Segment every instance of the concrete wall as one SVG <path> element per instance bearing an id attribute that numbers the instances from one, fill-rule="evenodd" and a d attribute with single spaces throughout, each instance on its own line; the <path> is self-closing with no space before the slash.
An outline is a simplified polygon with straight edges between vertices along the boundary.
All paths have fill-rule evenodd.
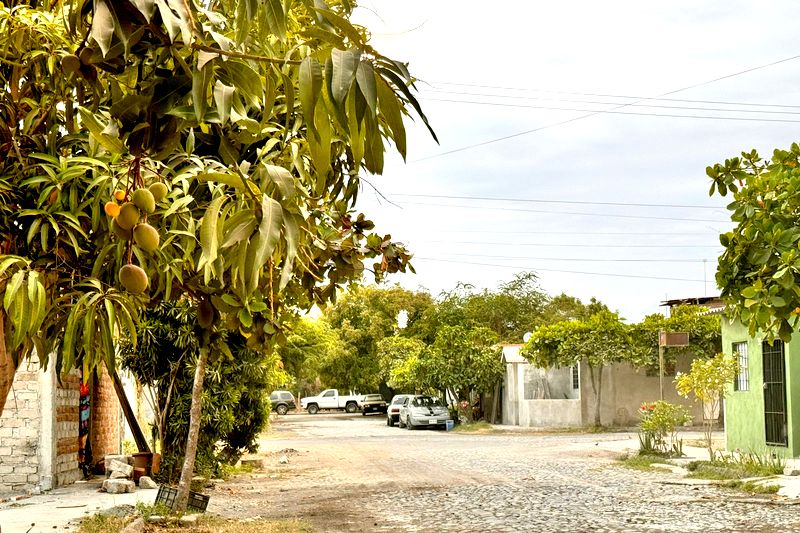
<path id="1" fill-rule="evenodd" d="M 572 387 L 572 375 L 570 367 L 564 367 L 543 369 L 529 365 L 524 365 L 524 400 L 543 399 L 579 399 L 579 390 Z"/>
<path id="2" fill-rule="evenodd" d="M 527 363 L 508 363 L 506 369 L 503 392 L 503 404 L 502 423 L 530 427 L 573 427 L 582 425 L 580 400 L 576 398 L 564 398 L 563 395 L 576 396 L 580 392 L 572 389 L 570 368 L 546 369 L 539 369 Z M 535 391 L 541 392 L 541 379 L 546 380 L 551 399 L 540 399 L 530 398 Z M 537 386 L 530 387 L 532 381 L 536 382 Z"/>
<path id="3" fill-rule="evenodd" d="M 745 391 L 734 391 L 732 383 L 726 392 L 725 405 L 726 444 L 728 449 L 759 453 L 769 452 L 796 457 L 800 454 L 800 417 L 795 414 L 800 412 L 800 359 L 800 346 L 796 341 L 785 344 L 787 419 L 788 447 L 766 445 L 764 413 L 762 337 L 750 337 L 745 326 L 737 321 L 732 322 L 723 317 L 722 322 L 722 337 L 723 351 L 728 354 L 733 354 L 732 344 L 739 342 L 747 342 L 748 354 L 749 389 Z"/>
<path id="4" fill-rule="evenodd" d="M 38 359 L 34 358 L 24 362 L 16 374 L 12 390 L 9 394 L 0 421 L 0 493 L 36 493 L 79 480 L 81 475 L 78 465 L 78 405 L 80 376 L 75 372 L 64 377 L 60 386 L 51 367 L 46 371 L 40 371 Z"/>
<path id="5" fill-rule="evenodd" d="M 593 424 L 596 399 L 591 383 L 591 376 L 587 364 L 581 363 L 579 370 L 580 390 L 572 390 L 571 372 L 568 367 L 546 371 L 532 367 L 526 363 L 511 363 L 506 365 L 503 404 L 503 424 L 539 427 L 561 427 L 587 425 Z M 600 413 L 602 425 L 631 427 L 639 423 L 638 409 L 642 403 L 657 401 L 660 396 L 658 375 L 647 375 L 646 369 L 637 369 L 626 363 L 617 363 L 603 370 Z M 702 422 L 703 413 L 701 404 L 679 396 L 674 387 L 674 376 L 664 376 L 664 400 L 685 406 L 698 424 Z M 551 399 L 531 399 L 526 396 L 526 382 L 531 379 L 537 380 L 547 375 Z M 687 372 L 691 364 L 691 356 L 680 356 L 677 361 L 676 371 Z"/>
<path id="6" fill-rule="evenodd" d="M 41 422 L 41 401 L 39 390 L 38 360 L 24 363 L 17 372 L 13 386 L 6 400 L 5 408 L 0 419 L 0 493 L 20 493 L 32 491 L 39 485 L 41 473 L 39 467 L 39 429 Z"/>
<path id="7" fill-rule="evenodd" d="M 638 409 L 642 403 L 660 400 L 659 376 L 655 375 L 648 375 L 647 369 L 634 367 L 626 363 L 617 363 L 606 368 L 603 374 L 603 384 L 601 394 L 601 425 L 636 426 L 639 422 Z M 677 394 L 674 384 L 674 375 L 664 375 L 664 400 L 671 403 L 682 405 L 688 409 L 693 418 L 693 423 L 701 425 L 703 414 L 702 405 L 692 399 L 683 398 Z M 594 420 L 595 395 L 592 389 L 589 368 L 582 362 L 581 367 L 581 390 L 582 406 L 585 423 L 590 425 Z M 685 355 L 678 357 L 676 364 L 676 372 L 688 372 L 691 366 L 692 356 Z"/>
<path id="8" fill-rule="evenodd" d="M 524 400 L 518 403 L 518 425 L 526 427 L 551 427 L 555 428 L 570 427 L 579 427 L 583 425 L 580 399 L 539 399 L 537 400 Z"/>

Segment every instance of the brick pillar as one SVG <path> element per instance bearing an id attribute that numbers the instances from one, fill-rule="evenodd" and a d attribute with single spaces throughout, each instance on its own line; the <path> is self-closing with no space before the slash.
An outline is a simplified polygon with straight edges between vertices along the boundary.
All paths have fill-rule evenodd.
<path id="1" fill-rule="evenodd" d="M 116 454 L 120 453 L 121 441 L 120 428 L 121 422 L 119 402 L 111 379 L 106 369 L 102 368 L 93 378 L 90 433 L 90 439 L 94 463 L 99 462 L 106 454 Z"/>
<path id="2" fill-rule="evenodd" d="M 73 483 L 82 477 L 79 467 L 78 459 L 79 439 L 79 408 L 81 376 L 79 370 L 74 370 L 62 377 L 61 382 L 57 387 L 55 393 L 55 428 L 56 464 L 54 470 L 56 485 L 60 486 Z"/>

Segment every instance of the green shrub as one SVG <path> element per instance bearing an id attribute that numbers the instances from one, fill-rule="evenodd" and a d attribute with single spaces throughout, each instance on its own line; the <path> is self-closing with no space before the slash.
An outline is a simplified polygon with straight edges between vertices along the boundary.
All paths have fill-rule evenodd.
<path id="1" fill-rule="evenodd" d="M 649 454 L 673 456 L 683 456 L 682 440 L 677 437 L 677 428 L 689 422 L 692 418 L 684 407 L 663 401 L 658 401 L 653 403 L 643 403 L 639 408 L 640 422 L 639 438 L 640 446 L 640 454 Z"/>

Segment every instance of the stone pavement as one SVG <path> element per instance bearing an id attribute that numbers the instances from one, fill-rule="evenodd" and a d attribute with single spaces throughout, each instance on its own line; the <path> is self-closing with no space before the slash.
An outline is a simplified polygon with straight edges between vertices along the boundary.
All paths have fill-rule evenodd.
<path id="1" fill-rule="evenodd" d="M 644 472 L 629 470 L 618 463 L 613 457 L 639 449 L 635 432 L 593 434 L 589 433 L 540 433 L 500 426 L 501 432 L 488 435 L 388 429 L 380 420 L 345 419 L 316 419 L 307 427 L 296 426 L 293 435 L 264 442 L 264 452 L 292 447 L 305 450 L 297 460 L 305 456 L 311 464 L 327 456 L 317 454 L 316 445 L 341 452 L 330 471 L 311 470 L 301 477 L 244 479 L 213 491 L 211 511 L 239 517 L 257 514 L 267 517 L 311 518 L 321 510 L 314 508 L 316 498 L 355 513 L 369 522 L 325 522 L 314 531 L 436 532 L 441 531 L 646 531 L 751 532 L 800 531 L 800 499 L 757 497 L 686 480 L 672 472 Z M 114 495 L 98 492 L 100 481 L 60 488 L 46 494 L 0 503 L 0 533 L 59 531 L 75 531 L 81 517 L 107 508 L 154 502 L 157 490 L 139 490 L 131 494 Z M 800 476 L 780 476 L 774 482 L 782 486 L 781 493 L 794 498 L 800 497 Z M 275 496 L 307 504 L 288 514 L 279 507 Z M 705 459 L 708 453 L 702 447 L 684 446 L 689 459 Z M 682 433 L 685 442 L 700 440 L 700 432 Z M 244 500 L 242 494 L 249 491 L 253 497 Z"/>

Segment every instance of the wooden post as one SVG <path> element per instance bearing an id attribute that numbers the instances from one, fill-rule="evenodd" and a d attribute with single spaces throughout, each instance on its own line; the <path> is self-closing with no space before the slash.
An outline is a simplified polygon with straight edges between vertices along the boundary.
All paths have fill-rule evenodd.
<path id="1" fill-rule="evenodd" d="M 146 438 L 141 429 L 126 395 L 116 369 L 108 369 L 118 398 L 127 422 L 130 428 L 139 452 L 152 452 L 147 442 Z"/>

